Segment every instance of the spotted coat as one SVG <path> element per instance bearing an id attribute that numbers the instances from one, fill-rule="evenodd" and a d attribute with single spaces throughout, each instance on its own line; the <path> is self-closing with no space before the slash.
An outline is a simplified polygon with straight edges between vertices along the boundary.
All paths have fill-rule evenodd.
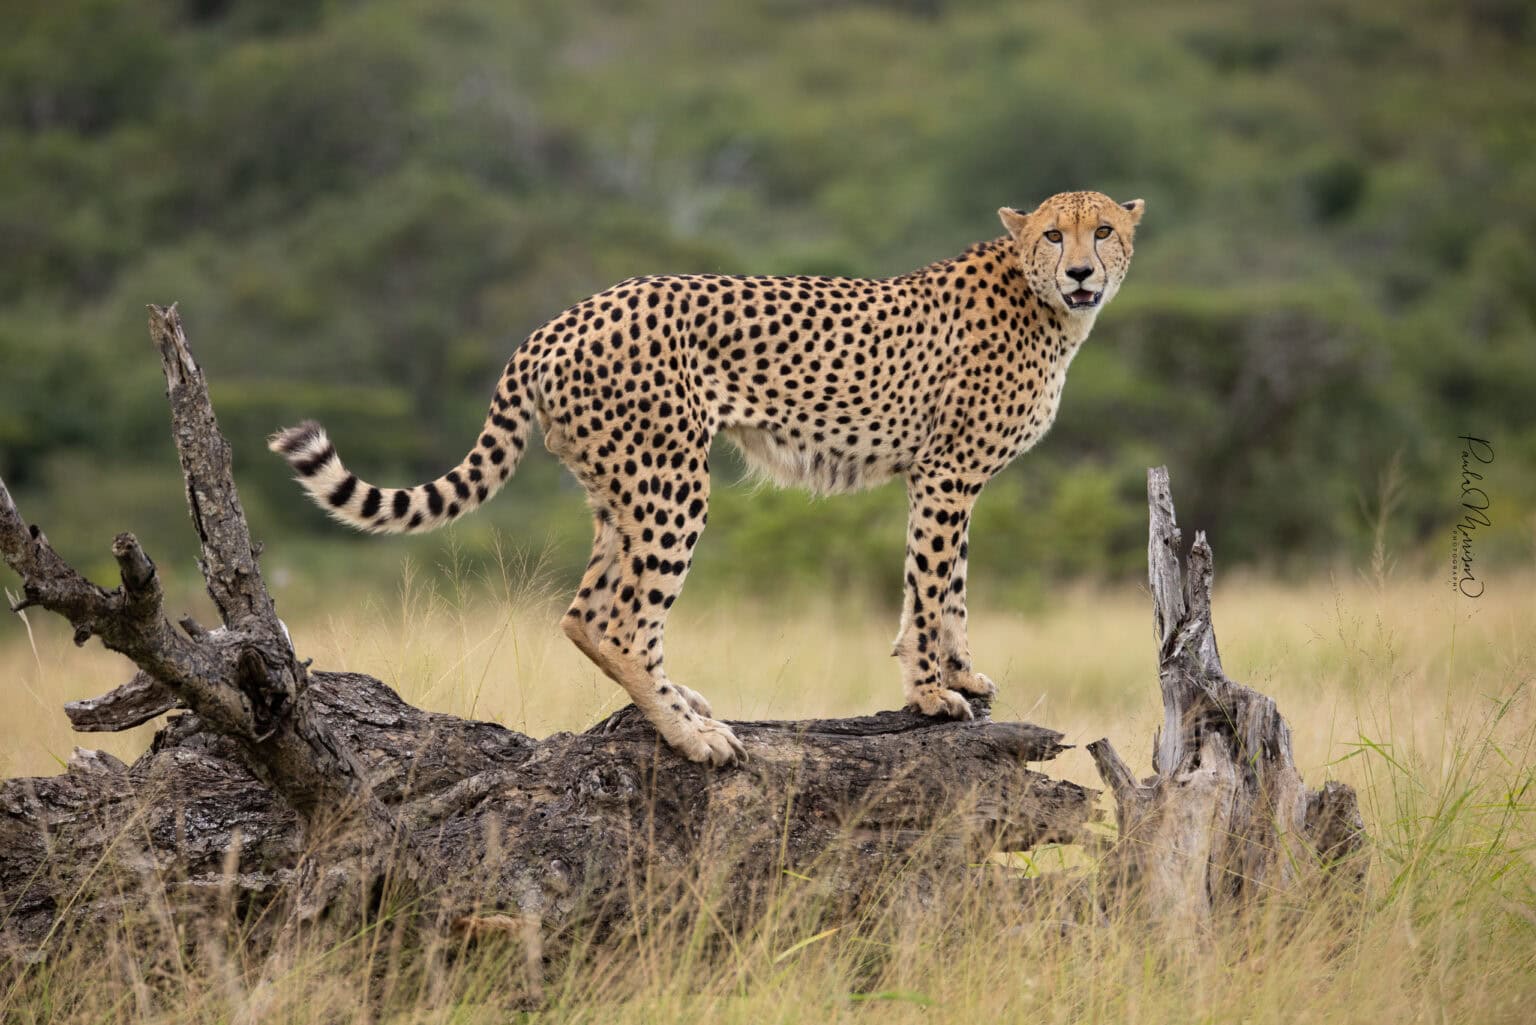
<path id="1" fill-rule="evenodd" d="M 1007 234 L 905 275 L 886 279 L 687 275 L 632 277 L 570 308 L 531 334 L 506 365 L 477 443 L 458 467 L 414 488 L 380 488 L 347 471 L 322 428 L 311 422 L 274 434 L 270 446 L 291 462 L 303 487 L 332 517 L 360 529 L 391 534 L 435 529 L 480 506 L 508 480 L 525 452 L 536 419 L 547 446 L 583 484 L 594 515 L 593 554 L 562 625 L 575 644 L 630 695 L 670 744 L 692 759 L 722 764 L 745 757 L 743 746 L 698 693 L 667 678 L 663 663 L 663 630 L 707 520 L 710 441 L 723 433 L 761 478 L 822 493 L 852 492 L 897 476 L 906 479 L 909 513 L 902 620 L 894 647 L 909 702 L 929 714 L 969 717 L 968 695 L 992 695 L 993 683 L 973 669 L 966 634 L 967 533 L 974 502 L 988 479 L 1040 440 L 1056 415 L 1068 367 L 1102 308 L 1124 279 L 1143 206 L 1088 192 L 1056 195 L 1031 212 L 999 210 Z"/>

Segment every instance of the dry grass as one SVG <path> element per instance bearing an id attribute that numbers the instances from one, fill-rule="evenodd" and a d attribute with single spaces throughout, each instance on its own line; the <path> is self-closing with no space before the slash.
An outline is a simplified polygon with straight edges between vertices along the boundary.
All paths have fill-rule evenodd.
<path id="1" fill-rule="evenodd" d="M 1357 786 L 1376 846 L 1366 901 L 1343 916 L 1312 912 L 1298 922 L 1267 915 L 1233 926 L 1203 949 L 1170 959 L 1154 956 L 1130 922 L 1070 933 L 960 888 L 941 909 L 876 909 L 828 934 L 813 900 L 788 897 L 754 929 L 727 939 L 681 925 L 641 928 L 624 952 L 552 982 L 540 1021 L 671 1022 L 993 1021 L 1108 1022 L 1526 1022 L 1536 1001 L 1536 720 L 1530 688 L 1536 656 L 1536 577 L 1496 578 L 1481 601 L 1460 600 L 1440 581 L 1375 583 L 1351 579 L 1298 588 L 1251 580 L 1224 580 L 1215 602 L 1228 673 L 1274 695 L 1294 726 L 1298 761 L 1311 785 L 1335 777 Z M 109 951 L 66 951 L 0 991 L 0 1015 L 11 1021 L 505 1021 L 501 1001 L 517 968 L 516 951 L 485 949 L 467 957 L 391 944 L 388 919 L 369 931 L 286 949 L 279 960 L 245 960 L 237 942 L 227 964 L 188 964 L 174 943 L 150 948 L 128 928 Z M 406 582 L 400 595 L 335 615 L 293 616 L 295 642 L 320 665 L 373 672 L 421 706 L 500 721 L 534 735 L 583 727 L 619 705 L 620 693 L 581 660 L 556 629 L 558 609 L 520 581 L 540 574 L 519 571 L 453 595 Z M 707 694 L 725 717 L 808 717 L 892 707 L 901 697 L 888 649 L 895 622 L 881 610 L 810 600 L 790 610 L 684 601 L 670 631 L 672 675 Z M 1080 745 L 1106 733 L 1142 767 L 1159 714 L 1146 596 L 1127 591 L 1068 590 L 1029 614 L 984 609 L 971 625 L 978 660 L 1002 689 L 997 715 L 1054 725 Z M 34 618 L 35 652 L 17 623 L 0 643 L 0 766 L 8 775 L 55 772 L 74 743 L 57 706 L 126 676 L 115 656 L 70 647 L 66 629 Z M 99 739 L 99 745 L 130 759 L 146 744 L 145 733 Z M 1052 771 L 1093 784 L 1091 763 L 1074 750 Z"/>

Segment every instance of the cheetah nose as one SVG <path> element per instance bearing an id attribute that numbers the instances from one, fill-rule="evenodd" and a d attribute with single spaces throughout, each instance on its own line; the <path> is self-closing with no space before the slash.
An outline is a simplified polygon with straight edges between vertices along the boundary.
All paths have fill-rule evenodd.
<path id="1" fill-rule="evenodd" d="M 1093 273 L 1093 269 L 1089 266 L 1081 266 L 1068 269 L 1065 272 L 1067 276 L 1080 284 L 1084 282 Z"/>

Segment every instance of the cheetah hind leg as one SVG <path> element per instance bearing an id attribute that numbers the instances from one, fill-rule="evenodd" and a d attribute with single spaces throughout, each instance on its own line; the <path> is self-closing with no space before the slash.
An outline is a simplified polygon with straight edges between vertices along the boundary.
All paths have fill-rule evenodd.
<path id="1" fill-rule="evenodd" d="M 672 686 L 694 712 L 701 716 L 709 717 L 713 715 L 711 705 L 703 695 L 685 686 L 669 681 Z"/>
<path id="2" fill-rule="evenodd" d="M 603 663 L 599 648 L 612 606 L 615 563 L 619 553 L 619 535 L 608 509 L 594 511 L 594 534 L 593 551 L 577 594 L 562 620 L 562 628 L 568 637 L 585 656 L 612 678 L 612 673 Z"/>
<path id="3" fill-rule="evenodd" d="M 612 511 L 605 508 L 594 514 L 594 533 L 593 552 L 577 594 L 566 614 L 563 625 L 566 634 L 589 659 L 618 683 L 618 677 L 605 664 L 599 648 L 611 614 L 615 579 L 618 575 L 616 564 L 620 546 L 619 531 L 614 527 Z M 682 685 L 666 681 L 696 714 L 708 718 L 713 716 L 710 704 L 700 693 Z"/>
<path id="4" fill-rule="evenodd" d="M 618 533 L 617 557 L 610 564 L 612 602 L 594 661 L 625 690 L 670 746 L 693 761 L 722 765 L 746 761 L 746 750 L 729 726 L 712 718 L 709 703 L 695 691 L 670 681 L 663 668 L 663 635 L 668 612 L 682 588 L 694 546 L 703 528 L 707 486 L 678 477 L 661 494 L 695 494 L 700 498 L 695 504 L 675 497 L 670 505 L 653 491 L 651 524 L 671 526 L 656 537 L 654 530 L 640 526 L 626 509 L 615 510 L 614 525 Z"/>

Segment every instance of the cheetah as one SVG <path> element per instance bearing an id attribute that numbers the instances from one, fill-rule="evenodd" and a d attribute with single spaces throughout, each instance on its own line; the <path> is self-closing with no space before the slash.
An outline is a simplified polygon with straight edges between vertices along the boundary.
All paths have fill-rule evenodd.
<path id="1" fill-rule="evenodd" d="M 576 646 L 626 693 L 672 747 L 691 760 L 723 766 L 746 758 L 744 746 L 699 693 L 668 678 L 663 661 L 663 630 L 707 521 L 711 440 L 723 433 L 754 472 L 772 483 L 833 495 L 904 477 L 909 513 L 900 626 L 894 644 L 908 704 L 929 715 L 970 718 L 969 696 L 993 696 L 993 681 L 973 669 L 966 628 L 967 535 L 974 503 L 988 480 L 1041 439 L 1056 417 L 1067 369 L 1101 311 L 1122 286 L 1144 202 L 1118 203 L 1098 192 L 1071 192 L 1050 197 L 1029 213 L 1004 206 L 998 213 L 1007 234 L 912 272 L 888 279 L 694 274 L 631 278 L 578 303 L 532 333 L 508 361 L 477 442 L 459 465 L 434 481 L 409 488 L 380 488 L 348 471 L 322 427 L 312 421 L 273 434 L 269 446 L 291 464 L 303 489 L 333 518 L 366 532 L 411 533 L 438 528 L 481 506 L 507 482 L 525 453 L 535 418 L 547 447 L 585 487 L 594 520 L 593 553 L 561 626 Z"/>

